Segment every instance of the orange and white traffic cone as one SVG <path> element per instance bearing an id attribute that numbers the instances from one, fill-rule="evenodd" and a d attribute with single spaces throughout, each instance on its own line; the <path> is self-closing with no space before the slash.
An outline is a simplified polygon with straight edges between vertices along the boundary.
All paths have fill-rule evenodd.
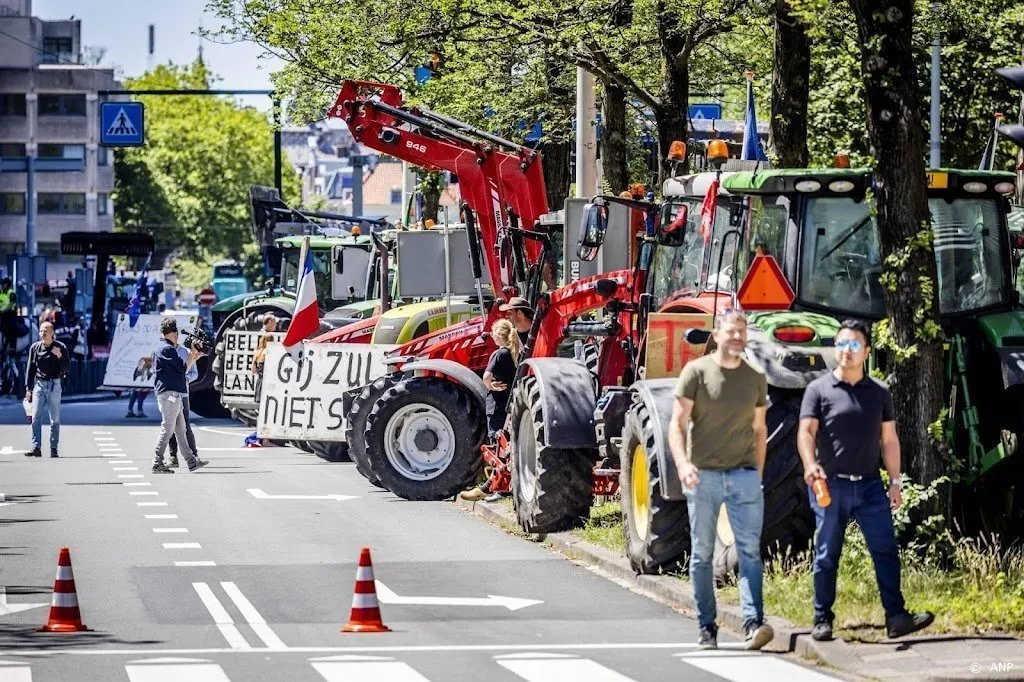
<path id="1" fill-rule="evenodd" d="M 377 599 L 370 551 L 369 547 L 363 547 L 360 555 L 349 622 L 342 628 L 341 632 L 387 632 L 391 629 L 383 624 Z"/>
<path id="2" fill-rule="evenodd" d="M 56 633 L 90 631 L 87 627 L 83 625 L 79 608 L 69 549 L 65 546 L 60 551 L 52 598 L 50 614 L 47 624 L 40 628 L 38 632 L 52 632 Z"/>

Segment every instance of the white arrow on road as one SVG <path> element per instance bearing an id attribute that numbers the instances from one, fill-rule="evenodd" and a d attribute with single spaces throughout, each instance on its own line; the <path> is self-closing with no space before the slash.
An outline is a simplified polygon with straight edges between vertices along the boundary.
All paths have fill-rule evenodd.
<path id="1" fill-rule="evenodd" d="M 28 451 L 26 450 L 14 450 L 11 446 L 7 445 L 0 449 L 0 455 L 9 455 L 22 454 Z"/>
<path id="2" fill-rule="evenodd" d="M 400 596 L 379 581 L 375 581 L 378 600 L 385 604 L 460 606 L 501 606 L 513 611 L 535 605 L 542 604 L 543 600 L 539 600 L 493 595 L 489 595 L 485 598 L 461 597 L 454 597 Z"/>
<path id="3" fill-rule="evenodd" d="M 355 499 L 359 496 L 344 495 L 340 494 L 314 495 L 271 495 L 266 493 L 260 489 L 246 489 L 255 499 L 284 500 L 330 500 L 343 501 L 351 499 Z"/>
<path id="4" fill-rule="evenodd" d="M 26 603 L 8 604 L 7 600 L 6 587 L 0 586 L 0 616 L 4 616 L 14 614 L 19 612 L 50 605 L 45 603 Z"/>

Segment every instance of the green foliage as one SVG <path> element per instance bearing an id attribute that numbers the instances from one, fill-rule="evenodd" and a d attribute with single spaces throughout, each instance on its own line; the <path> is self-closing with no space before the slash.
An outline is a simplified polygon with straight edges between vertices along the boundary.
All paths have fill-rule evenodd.
<path id="1" fill-rule="evenodd" d="M 160 247 L 183 250 L 185 257 L 196 259 L 197 266 L 215 254 L 241 255 L 243 247 L 251 241 L 248 189 L 249 184 L 273 185 L 273 129 L 264 114 L 225 98 L 210 96 L 142 96 L 137 98 L 146 105 L 147 141 L 143 147 L 117 151 L 115 169 L 115 223 L 119 229 L 151 231 Z M 199 60 L 188 66 L 162 65 L 139 78 L 126 81 L 127 89 L 208 89 L 215 78 Z M 295 200 L 299 181 L 288 165 L 283 170 L 286 197 Z"/>

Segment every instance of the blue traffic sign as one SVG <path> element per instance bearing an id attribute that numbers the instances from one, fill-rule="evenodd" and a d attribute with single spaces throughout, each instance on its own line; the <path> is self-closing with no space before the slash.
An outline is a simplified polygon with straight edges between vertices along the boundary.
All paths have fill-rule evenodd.
<path id="1" fill-rule="evenodd" d="M 100 145 L 111 147 L 140 146 L 144 144 L 144 105 L 140 102 L 102 102 L 100 109 Z"/>
<path id="2" fill-rule="evenodd" d="M 714 103 L 703 103 L 701 104 L 694 104 L 689 106 L 689 119 L 721 120 L 722 115 L 722 105 Z"/>

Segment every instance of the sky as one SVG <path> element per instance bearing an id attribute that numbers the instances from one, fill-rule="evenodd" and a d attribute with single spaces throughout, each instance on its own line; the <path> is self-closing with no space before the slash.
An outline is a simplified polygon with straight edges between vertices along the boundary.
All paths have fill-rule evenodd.
<path id="1" fill-rule="evenodd" d="M 154 63 L 188 63 L 195 59 L 201 43 L 204 59 L 213 72 L 222 77 L 217 86 L 227 89 L 267 89 L 271 88 L 270 75 L 276 63 L 260 57 L 263 50 L 251 43 L 224 45 L 202 40 L 195 34 L 200 25 L 207 29 L 216 29 L 219 25 L 218 19 L 205 10 L 206 0 L 32 0 L 32 14 L 43 19 L 65 19 L 73 16 L 81 21 L 83 46 L 107 48 L 102 65 L 119 67 L 124 76 L 136 76 L 146 71 L 148 60 L 148 25 L 155 24 L 155 42 Z M 242 98 L 245 103 L 266 111 L 270 109 L 270 99 L 265 97 Z"/>

